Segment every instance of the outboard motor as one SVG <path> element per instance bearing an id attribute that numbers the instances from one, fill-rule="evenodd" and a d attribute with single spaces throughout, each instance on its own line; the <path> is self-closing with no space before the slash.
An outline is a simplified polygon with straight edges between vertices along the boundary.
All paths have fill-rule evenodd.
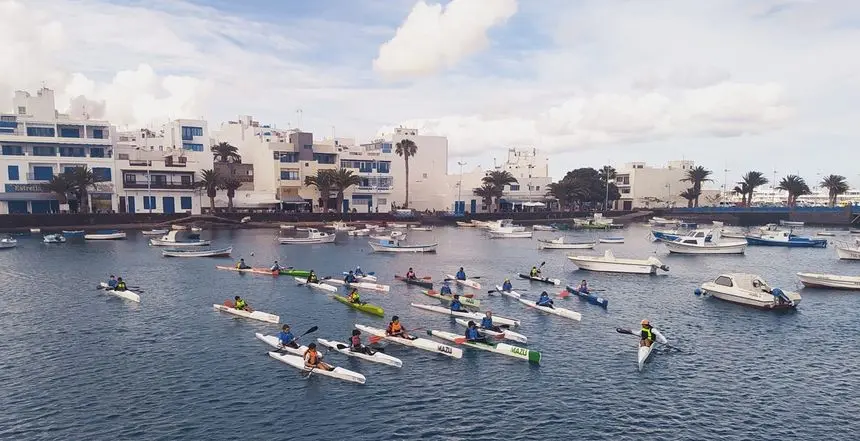
<path id="1" fill-rule="evenodd" d="M 787 303 L 792 306 L 794 305 L 794 302 L 791 300 L 789 298 L 781 289 L 777 288 L 773 288 L 770 293 L 776 298 L 777 298 L 780 303 Z"/>

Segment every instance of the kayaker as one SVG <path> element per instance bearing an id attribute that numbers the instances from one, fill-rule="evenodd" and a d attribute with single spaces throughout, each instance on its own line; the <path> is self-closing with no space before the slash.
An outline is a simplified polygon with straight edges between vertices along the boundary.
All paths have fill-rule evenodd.
<path id="1" fill-rule="evenodd" d="M 461 280 L 463 281 L 467 280 L 466 274 L 463 267 L 460 267 L 458 271 L 455 276 L 457 280 Z"/>
<path id="2" fill-rule="evenodd" d="M 414 280 L 417 278 L 414 271 L 412 267 L 410 267 L 406 274 L 406 278 L 410 280 Z"/>
<path id="3" fill-rule="evenodd" d="M 583 279 L 578 289 L 579 292 L 582 293 L 588 294 L 589 292 L 587 281 L 584 279 Z"/>
<path id="4" fill-rule="evenodd" d="M 307 350 L 304 355 L 305 367 L 310 368 L 315 368 L 322 369 L 330 371 L 335 369 L 322 361 L 322 355 L 317 352 L 316 347 L 316 343 L 310 343 Z"/>
<path id="5" fill-rule="evenodd" d="M 653 328 L 648 319 L 641 320 L 641 330 L 640 335 L 641 339 L 640 342 L 640 346 L 644 346 L 651 347 L 655 339 Z"/>
<path id="6" fill-rule="evenodd" d="M 359 293 L 357 289 L 353 288 L 349 295 L 348 294 L 347 299 L 350 303 L 357 304 L 362 304 Z"/>
<path id="7" fill-rule="evenodd" d="M 540 269 L 537 268 L 537 266 L 533 266 L 530 272 L 530 277 L 540 277 L 541 272 Z"/>
<path id="8" fill-rule="evenodd" d="M 118 277 L 117 279 L 116 286 L 112 289 L 115 291 L 126 291 L 127 289 L 126 283 L 123 281 L 122 277 Z"/>
<path id="9" fill-rule="evenodd" d="M 246 311 L 251 311 L 251 309 L 248 305 L 246 301 L 239 296 L 237 295 L 234 300 L 234 309 Z"/>
<path id="10" fill-rule="evenodd" d="M 512 284 L 510 280 L 511 279 L 506 278 L 502 286 L 502 290 L 506 292 L 509 292 L 513 290 Z"/>
<path id="11" fill-rule="evenodd" d="M 401 324 L 398 316 L 393 316 L 391 321 L 388 325 L 386 329 L 386 335 L 404 338 L 411 339 L 407 333 L 405 329 Z"/>
<path id="12" fill-rule="evenodd" d="M 239 269 L 251 269 L 251 267 L 246 264 L 243 258 L 241 258 L 239 262 L 236 264 L 236 268 Z"/>
<path id="13" fill-rule="evenodd" d="M 360 266 L 357 266 L 354 272 L 355 276 L 362 277 L 366 275 L 363 271 Z"/>
<path id="14" fill-rule="evenodd" d="M 116 287 L 117 283 L 117 281 L 114 275 L 110 275 L 109 281 L 107 283 L 109 289 L 112 289 Z"/>
<path id="15" fill-rule="evenodd" d="M 298 339 L 293 335 L 290 329 L 290 325 L 284 324 L 282 330 L 278 336 L 280 345 L 285 347 L 296 348 L 300 347 L 296 341 Z"/>
<path id="16" fill-rule="evenodd" d="M 306 283 L 319 283 L 319 280 L 314 271 L 315 270 L 310 270 L 307 278 Z"/>
<path id="17" fill-rule="evenodd" d="M 352 283 L 356 283 L 357 281 L 353 271 L 349 271 L 347 275 L 344 278 L 344 282 L 351 284 Z"/>
<path id="18" fill-rule="evenodd" d="M 443 295 L 451 295 L 452 292 L 448 281 L 444 281 L 442 286 L 440 289 L 440 294 Z"/>
<path id="19" fill-rule="evenodd" d="M 458 312 L 467 312 L 461 303 L 459 294 L 454 294 L 450 306 L 451 311 Z"/>
<path id="20" fill-rule="evenodd" d="M 273 272 L 279 272 L 282 268 L 279 264 L 277 260 L 276 259 L 270 269 Z"/>
<path id="21" fill-rule="evenodd" d="M 369 347 L 362 344 L 360 334 L 361 336 L 361 331 L 357 329 L 354 329 L 350 338 L 350 351 L 362 353 L 372 356 L 377 351 L 374 351 Z"/>
<path id="22" fill-rule="evenodd" d="M 466 339 L 468 342 L 479 343 L 488 343 L 486 337 L 480 333 L 474 321 L 469 321 L 465 334 Z"/>
<path id="23" fill-rule="evenodd" d="M 554 304 L 553 300 L 551 299 L 546 291 L 543 291 L 540 296 L 540 297 L 536 303 L 537 306 L 541 306 L 550 308 L 554 309 L 553 303 Z"/>
<path id="24" fill-rule="evenodd" d="M 492 311 L 485 311 L 485 317 L 482 318 L 480 326 L 481 328 L 498 332 L 502 332 L 502 329 L 499 327 L 494 325 L 492 317 Z"/>

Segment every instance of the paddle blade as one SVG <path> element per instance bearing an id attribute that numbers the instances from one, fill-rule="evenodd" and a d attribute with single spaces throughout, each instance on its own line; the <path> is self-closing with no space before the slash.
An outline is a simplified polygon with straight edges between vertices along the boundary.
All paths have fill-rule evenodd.
<path id="1" fill-rule="evenodd" d="M 488 290 L 487 293 L 490 294 L 494 293 L 497 291 L 495 290 Z"/>
<path id="2" fill-rule="evenodd" d="M 318 330 L 318 326 L 314 326 L 310 328 L 303 334 L 301 335 L 306 335 L 317 331 Z"/>
<path id="3" fill-rule="evenodd" d="M 623 334 L 636 335 L 638 335 L 630 330 L 621 328 L 615 328 L 616 332 Z"/>
<path id="4" fill-rule="evenodd" d="M 426 280 L 432 280 L 432 277 L 430 276 L 423 276 L 425 277 L 421 277 L 421 279 Z"/>
<path id="5" fill-rule="evenodd" d="M 370 344 L 376 344 L 380 342 L 383 338 L 384 337 L 377 336 L 373 335 L 375 336 L 370 336 L 368 341 L 369 341 Z"/>
<path id="6" fill-rule="evenodd" d="M 455 341 L 452 341 L 456 344 L 462 344 L 466 342 L 466 338 L 464 337 L 460 337 L 453 340 Z"/>
<path id="7" fill-rule="evenodd" d="M 505 337 L 503 333 L 499 333 L 501 334 L 497 334 L 494 336 L 492 337 L 495 338 L 497 340 L 501 340 L 505 339 Z"/>
<path id="8" fill-rule="evenodd" d="M 230 301 L 229 299 L 224 301 L 224 306 L 231 308 L 233 308 L 235 307 L 235 303 L 231 300 Z"/>

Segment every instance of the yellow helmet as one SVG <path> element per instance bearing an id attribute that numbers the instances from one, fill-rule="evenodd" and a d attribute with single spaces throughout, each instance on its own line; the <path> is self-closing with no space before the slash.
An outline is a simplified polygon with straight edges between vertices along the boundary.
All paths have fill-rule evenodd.
<path id="1" fill-rule="evenodd" d="M 650 322 L 646 319 L 641 321 L 641 325 L 650 325 Z"/>

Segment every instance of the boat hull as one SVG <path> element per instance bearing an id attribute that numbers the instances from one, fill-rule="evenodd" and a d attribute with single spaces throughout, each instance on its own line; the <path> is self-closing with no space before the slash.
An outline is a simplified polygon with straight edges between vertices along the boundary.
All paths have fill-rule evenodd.
<path id="1" fill-rule="evenodd" d="M 365 333 L 383 338 L 388 341 L 403 345 L 403 346 L 412 347 L 434 353 L 445 355 L 457 359 L 462 358 L 462 350 L 457 348 L 436 342 L 432 340 L 421 338 L 410 339 L 388 336 L 384 329 L 375 328 L 355 323 L 354 327 Z"/>
<path id="2" fill-rule="evenodd" d="M 182 247 L 186 247 L 209 246 L 212 242 L 208 240 L 190 241 L 172 241 L 157 239 L 150 239 L 149 244 L 152 246 L 159 246 Z"/>
<path id="3" fill-rule="evenodd" d="M 126 233 L 122 232 L 117 233 L 101 233 L 85 234 L 84 237 L 85 240 L 121 240 L 126 239 Z"/>
<path id="4" fill-rule="evenodd" d="M 406 277 L 395 275 L 395 279 L 404 282 L 404 283 L 421 287 L 428 289 L 432 289 L 434 283 L 421 279 L 407 279 Z"/>
<path id="5" fill-rule="evenodd" d="M 535 309 L 546 313 L 563 317 L 571 319 L 577 321 L 581 321 L 581 314 L 577 312 L 565 308 L 557 307 L 551 308 L 542 306 L 538 306 L 534 301 L 526 299 L 520 298 L 516 299 L 521 303 L 525 305 Z"/>
<path id="6" fill-rule="evenodd" d="M 229 257 L 232 252 L 232 247 L 222 249 L 201 251 L 185 250 L 163 250 L 161 254 L 165 257 Z"/>
<path id="7" fill-rule="evenodd" d="M 124 291 L 116 291 L 108 289 L 108 285 L 101 281 L 100 286 L 105 289 L 105 292 L 111 295 L 131 301 L 135 302 L 140 303 L 140 297 L 138 294 L 128 290 Z"/>
<path id="8" fill-rule="evenodd" d="M 554 285 L 560 285 L 561 281 L 558 279 L 547 278 L 537 277 L 533 277 L 529 275 L 520 273 L 518 274 L 519 278 L 528 280 L 538 282 Z"/>
<path id="9" fill-rule="evenodd" d="M 237 316 L 270 323 L 277 324 L 280 322 L 279 316 L 259 311 L 249 312 L 228 307 L 224 305 L 213 304 L 213 308 L 219 311 L 228 313 Z"/>
<path id="10" fill-rule="evenodd" d="M 313 369 L 305 366 L 303 357 L 275 352 L 269 352 L 268 355 L 273 358 L 304 372 L 311 372 L 314 374 L 335 378 L 360 384 L 365 384 L 366 380 L 365 376 L 359 373 L 355 372 L 339 367 L 335 367 L 333 371 L 328 371 L 324 369 Z"/>
<path id="11" fill-rule="evenodd" d="M 811 288 L 830 288 L 850 290 L 860 290 L 860 277 L 856 276 L 844 276 L 828 274 L 802 273 L 797 273 L 797 275 L 804 286 Z"/>
<path id="12" fill-rule="evenodd" d="M 596 243 L 561 243 L 550 241 L 538 240 L 538 249 L 593 249 L 596 245 Z"/>
<path id="13" fill-rule="evenodd" d="M 501 332 L 496 331 L 487 329 L 480 327 L 480 332 L 494 337 L 499 336 L 505 339 L 522 343 L 527 344 L 528 340 L 526 336 L 522 334 L 502 328 Z M 460 318 L 456 318 L 454 321 L 464 327 L 468 327 L 469 320 L 464 319 Z"/>
<path id="14" fill-rule="evenodd" d="M 631 274 L 656 274 L 658 266 L 653 264 L 638 264 L 589 260 L 580 258 L 573 256 L 568 256 L 568 259 L 572 261 L 579 269 L 583 270 L 600 272 L 626 273 Z"/>
<path id="15" fill-rule="evenodd" d="M 375 316 L 384 317 L 384 311 L 381 307 L 367 303 L 361 304 L 352 303 L 345 297 L 337 295 L 334 295 L 335 300 L 342 303 L 347 305 L 355 309 Z"/>
<path id="16" fill-rule="evenodd" d="M 818 239 L 796 238 L 787 241 L 777 240 L 773 240 L 761 237 L 751 236 L 746 236 L 747 243 L 750 245 L 761 246 L 776 246 L 802 248 L 826 248 L 827 244 L 827 239 Z"/>
<path id="17" fill-rule="evenodd" d="M 435 253 L 439 244 L 420 245 L 400 246 L 393 246 L 385 245 L 373 242 L 369 242 L 370 247 L 376 252 L 412 253 Z"/>
<path id="18" fill-rule="evenodd" d="M 462 280 L 456 279 L 455 275 L 446 274 L 447 279 L 455 281 L 455 283 L 475 289 L 481 289 L 481 286 L 479 282 L 470 279 Z"/>
<path id="19" fill-rule="evenodd" d="M 457 317 L 466 318 L 473 320 L 481 320 L 485 315 L 477 312 L 466 312 L 452 311 L 449 309 L 438 306 L 413 303 L 411 303 L 411 306 L 425 310 Z M 493 316 L 494 322 L 498 325 L 519 326 L 521 321 L 498 316 Z"/>
<path id="20" fill-rule="evenodd" d="M 708 243 L 704 245 L 694 245 L 675 242 L 664 241 L 664 244 L 670 253 L 683 254 L 744 254 L 747 246 L 747 242 L 742 242 L 730 244 Z"/>
<path id="21" fill-rule="evenodd" d="M 581 299 L 587 301 L 592 304 L 604 308 L 608 308 L 608 300 L 596 295 L 589 293 L 580 292 L 579 290 L 569 286 L 565 287 L 568 292 L 577 296 Z"/>
<path id="22" fill-rule="evenodd" d="M 486 351 L 508 356 L 514 358 L 536 364 L 539 364 L 541 359 L 541 353 L 537 351 L 510 345 L 503 343 L 485 343 L 465 342 L 463 345 L 474 349 Z M 451 333 L 443 331 L 427 330 L 427 334 L 439 338 L 453 342 L 463 336 Z"/>
<path id="23" fill-rule="evenodd" d="M 860 260 L 860 247 L 856 248 L 845 247 L 841 246 L 836 246 L 837 254 L 839 259 L 846 260 Z"/>
<path id="24" fill-rule="evenodd" d="M 321 345 L 336 351 L 347 356 L 358 358 L 364 360 L 396 367 L 402 367 L 402 360 L 388 355 L 378 351 L 371 355 L 364 353 L 350 350 L 349 346 L 345 343 L 318 338 L 317 342 Z"/>
<path id="25" fill-rule="evenodd" d="M 770 294 L 755 296 L 743 290 L 726 287 L 722 287 L 710 282 L 702 285 L 702 290 L 703 294 L 728 302 L 764 310 L 793 309 L 797 307 L 801 300 L 799 297 L 792 299 L 793 303 L 780 303 Z"/>

